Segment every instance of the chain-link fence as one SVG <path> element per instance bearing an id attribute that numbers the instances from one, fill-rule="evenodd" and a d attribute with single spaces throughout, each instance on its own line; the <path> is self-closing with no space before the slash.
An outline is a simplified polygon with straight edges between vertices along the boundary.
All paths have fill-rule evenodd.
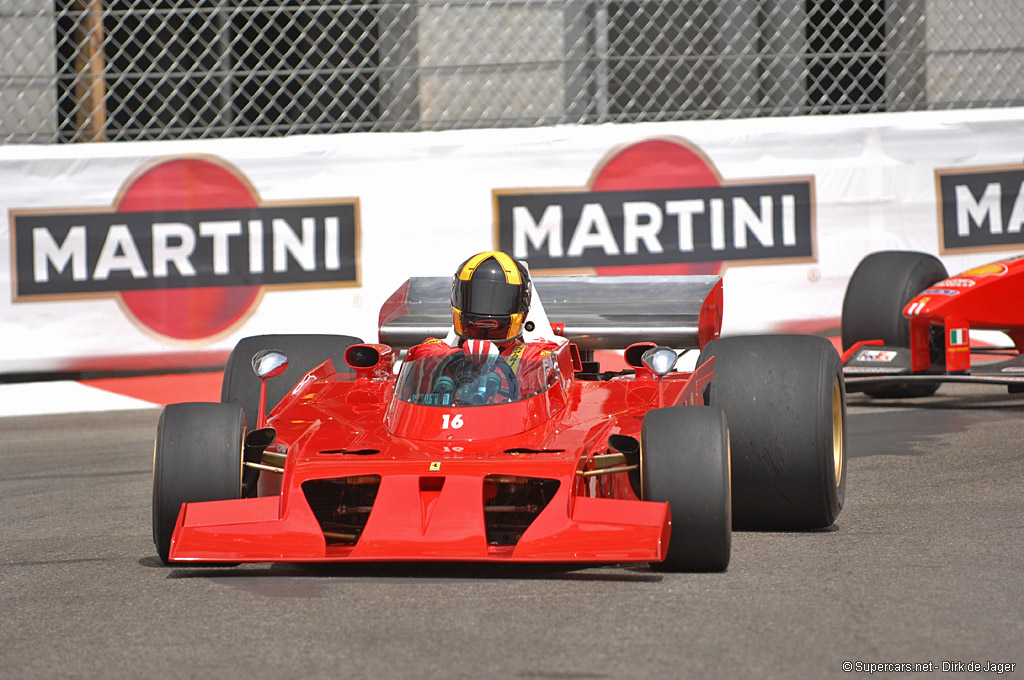
<path id="1" fill-rule="evenodd" d="M 417 1 L 291 0 L 0 0 L 0 143 L 239 137 L 315 133 L 491 127 L 1005 106 L 1024 104 L 1024 2 L 1020 0 L 421 0 Z"/>

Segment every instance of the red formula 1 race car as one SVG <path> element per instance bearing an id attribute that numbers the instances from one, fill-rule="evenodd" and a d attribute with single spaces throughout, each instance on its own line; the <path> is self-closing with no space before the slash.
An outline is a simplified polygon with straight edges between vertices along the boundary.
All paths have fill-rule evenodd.
<path id="1" fill-rule="evenodd" d="M 537 277 L 524 338 L 554 341 L 558 349 L 523 361 L 513 370 L 501 355 L 474 362 L 462 354 L 407 359 L 395 370 L 397 352 L 430 337 L 443 337 L 451 325 L 451 278 L 411 278 L 383 305 L 376 345 L 345 336 L 275 335 L 245 338 L 237 345 L 226 368 L 221 402 L 167 405 L 158 424 L 154 455 L 153 532 L 160 558 L 171 563 L 414 561 L 650 563 L 654 568 L 677 571 L 722 571 L 729 565 L 732 527 L 807 529 L 832 525 L 845 496 L 845 395 L 838 353 L 827 340 L 810 336 L 718 337 L 721 322 L 722 286 L 718 276 L 592 277 Z M 627 370 L 601 371 L 593 350 L 624 347 Z M 701 349 L 694 371 L 676 371 L 677 351 Z"/>
<path id="2" fill-rule="evenodd" d="M 921 252 L 886 251 L 870 254 L 856 268 L 847 287 L 842 312 L 843 365 L 848 390 L 882 398 L 926 397 L 934 393 L 942 382 L 969 382 L 1007 385 L 1011 392 L 1024 392 L 1024 259 L 1017 257 L 973 268 L 950 278 L 939 259 Z M 996 347 L 971 344 L 971 331 L 1003 331 L 1013 345 Z"/>

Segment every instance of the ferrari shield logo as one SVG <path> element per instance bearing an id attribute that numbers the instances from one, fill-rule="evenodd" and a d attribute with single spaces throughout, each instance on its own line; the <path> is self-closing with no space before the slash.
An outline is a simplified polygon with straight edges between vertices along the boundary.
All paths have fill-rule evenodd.
<path id="1" fill-rule="evenodd" d="M 429 468 L 430 471 L 440 471 L 441 467 L 441 462 L 431 462 Z"/>

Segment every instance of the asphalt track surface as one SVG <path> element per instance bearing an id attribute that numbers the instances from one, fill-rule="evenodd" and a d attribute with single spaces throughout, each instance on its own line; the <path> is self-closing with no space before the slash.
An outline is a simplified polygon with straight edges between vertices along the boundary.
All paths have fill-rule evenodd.
<path id="1" fill-rule="evenodd" d="M 834 530 L 810 533 L 736 533 L 727 574 L 659 574 L 639 565 L 587 568 L 442 565 L 247 566 L 233 569 L 187 569 L 162 566 L 150 541 L 151 442 L 160 410 L 1 418 L 0 436 L 0 678 L 490 678 L 582 680 L 612 678 L 820 678 L 868 675 L 843 672 L 843 663 L 934 663 L 935 671 L 913 676 L 943 676 L 942 663 L 1016 663 L 1009 677 L 1024 675 L 1024 398 L 994 388 L 945 386 L 934 398 L 874 404 L 853 395 L 848 424 L 848 485 L 846 505 Z"/>

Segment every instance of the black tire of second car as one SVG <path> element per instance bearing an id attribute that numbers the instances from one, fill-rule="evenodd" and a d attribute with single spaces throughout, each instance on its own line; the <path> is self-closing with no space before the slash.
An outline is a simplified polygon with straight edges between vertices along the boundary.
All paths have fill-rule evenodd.
<path id="1" fill-rule="evenodd" d="M 793 335 L 725 337 L 706 344 L 697 365 L 715 357 L 713 380 L 705 394 L 707 402 L 724 410 L 729 423 L 732 465 L 732 505 L 734 529 L 800 530 L 828 527 L 834 523 L 845 501 L 846 471 L 845 440 L 846 396 L 838 353 L 828 340 L 815 336 Z"/>
<path id="2" fill-rule="evenodd" d="M 153 538 L 160 557 L 164 562 L 168 561 L 171 538 L 182 504 L 188 502 L 235 499 L 240 497 L 243 467 L 242 446 L 246 430 L 245 414 L 237 405 L 213 403 L 182 403 L 166 405 L 159 419 L 154 447 L 153 488 L 152 494 Z"/>
<path id="3" fill-rule="evenodd" d="M 859 341 L 881 339 L 887 346 L 910 347 L 909 321 L 901 314 L 903 309 L 918 293 L 949 276 L 942 262 L 928 253 L 909 251 L 883 251 L 870 254 L 862 260 L 855 270 L 847 286 L 842 309 L 842 343 L 844 351 Z M 868 395 L 882 398 L 908 398 L 929 396 L 938 389 L 940 383 L 924 382 L 907 383 L 887 383 L 864 390 Z"/>
<path id="4" fill-rule="evenodd" d="M 701 406 L 676 406 L 649 411 L 644 418 L 641 437 L 641 487 L 644 500 L 669 502 L 672 526 L 666 560 L 650 564 L 654 570 L 697 572 L 725 571 L 730 560 L 732 523 L 731 512 L 728 432 L 725 415 L 720 408 Z"/>

